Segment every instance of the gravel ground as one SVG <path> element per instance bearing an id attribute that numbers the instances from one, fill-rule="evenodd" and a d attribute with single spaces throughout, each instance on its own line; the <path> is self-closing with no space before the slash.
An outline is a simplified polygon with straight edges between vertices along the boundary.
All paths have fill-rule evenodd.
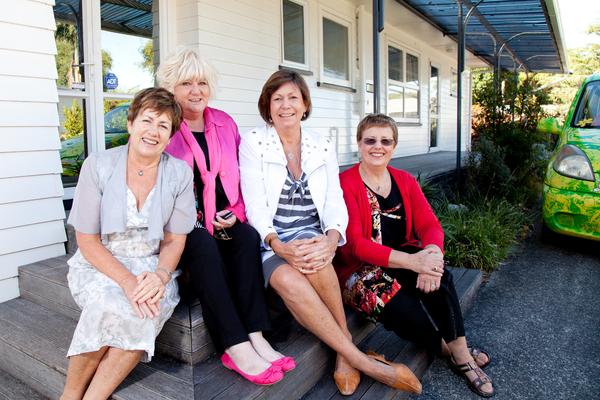
<path id="1" fill-rule="evenodd" d="M 524 242 L 498 271 L 492 273 L 486 285 L 480 289 L 476 302 L 465 317 L 467 340 L 489 352 L 493 363 L 485 369 L 494 382 L 496 392 L 495 399 L 600 399 L 600 243 L 555 236 L 550 243 L 541 241 L 538 235 Z M 481 398 L 472 393 L 461 379 L 449 370 L 444 361 L 437 359 L 423 378 L 423 394 L 417 399 L 476 399 Z"/>

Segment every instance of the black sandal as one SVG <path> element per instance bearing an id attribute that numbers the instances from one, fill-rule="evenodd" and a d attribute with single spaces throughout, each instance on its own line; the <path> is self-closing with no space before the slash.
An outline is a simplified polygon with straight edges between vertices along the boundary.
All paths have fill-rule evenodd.
<path id="1" fill-rule="evenodd" d="M 469 388 L 475 393 L 482 397 L 488 398 L 494 396 L 495 391 L 489 392 L 482 391 L 480 387 L 487 383 L 492 384 L 492 380 L 485 373 L 474 361 L 470 361 L 466 363 L 462 364 L 456 364 L 453 358 L 451 358 L 450 365 L 452 370 L 457 374 L 465 379 Z M 477 376 L 472 380 L 468 377 L 466 373 L 472 370 Z"/>
<path id="2" fill-rule="evenodd" d="M 478 366 L 483 369 L 487 367 L 491 362 L 491 357 L 486 351 L 473 347 L 469 347 L 468 350 L 471 356 L 472 356 L 476 363 L 479 356 L 483 354 L 487 357 L 488 361 L 482 365 Z"/>

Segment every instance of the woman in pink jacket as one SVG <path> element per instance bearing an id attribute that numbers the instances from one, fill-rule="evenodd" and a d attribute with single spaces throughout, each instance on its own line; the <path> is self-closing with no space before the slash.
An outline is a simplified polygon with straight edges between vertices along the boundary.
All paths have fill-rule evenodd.
<path id="1" fill-rule="evenodd" d="M 235 371 L 253 383 L 269 385 L 281 380 L 284 372 L 295 367 L 294 360 L 276 352 L 262 336 L 262 331 L 271 328 L 265 302 L 261 260 L 258 233 L 246 222 L 244 202 L 241 195 L 237 151 L 240 140 L 237 126 L 231 117 L 224 112 L 207 106 L 208 100 L 214 94 L 215 72 L 194 50 L 182 50 L 161 64 L 156 76 L 160 85 L 173 92 L 183 112 L 183 121 L 166 150 L 169 154 L 186 161 L 194 173 L 197 219 L 195 227 L 188 236 L 181 264 L 190 271 L 192 289 L 199 298 L 202 308 L 204 320 L 217 351 L 223 352 L 221 359 L 224 366 Z"/>

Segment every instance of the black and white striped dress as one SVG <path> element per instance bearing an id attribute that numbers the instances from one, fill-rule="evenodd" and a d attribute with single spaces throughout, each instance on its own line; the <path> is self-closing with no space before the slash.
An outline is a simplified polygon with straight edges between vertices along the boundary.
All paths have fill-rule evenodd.
<path id="1" fill-rule="evenodd" d="M 295 179 L 289 170 L 279 198 L 278 208 L 274 217 L 273 224 L 280 240 L 285 243 L 289 242 L 296 239 L 302 239 L 311 238 L 323 234 L 317 209 L 313 202 L 309 188 L 306 174 L 303 172 L 298 180 Z M 271 274 L 279 266 L 287 263 L 284 259 L 275 254 L 272 250 L 265 249 L 263 244 L 262 250 L 263 272 L 266 286 L 268 284 Z"/>

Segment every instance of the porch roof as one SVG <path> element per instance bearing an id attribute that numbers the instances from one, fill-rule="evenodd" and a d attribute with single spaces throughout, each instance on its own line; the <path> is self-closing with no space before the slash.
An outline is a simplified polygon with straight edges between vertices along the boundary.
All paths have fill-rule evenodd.
<path id="1" fill-rule="evenodd" d="M 480 2 L 476 0 L 463 0 L 463 15 L 467 15 L 471 7 L 476 5 L 465 31 L 465 42 L 468 50 L 488 63 L 494 65 L 496 50 L 503 47 L 500 58 L 500 66 L 504 69 L 512 69 L 519 66 L 528 70 L 538 72 L 564 73 L 568 70 L 566 53 L 563 39 L 558 7 L 555 0 L 484 0 Z M 419 15 L 447 35 L 457 40 L 458 24 L 458 5 L 456 0 L 395 0 Z"/>
<path id="2" fill-rule="evenodd" d="M 152 16 L 152 6 L 153 0 L 103 0 L 101 3 L 101 25 L 103 30 L 137 35 L 142 37 L 151 38 L 153 25 Z M 54 13 L 57 20 L 63 20 L 76 23 L 76 16 L 80 14 L 79 7 L 81 0 L 56 0 L 54 9 Z"/>

